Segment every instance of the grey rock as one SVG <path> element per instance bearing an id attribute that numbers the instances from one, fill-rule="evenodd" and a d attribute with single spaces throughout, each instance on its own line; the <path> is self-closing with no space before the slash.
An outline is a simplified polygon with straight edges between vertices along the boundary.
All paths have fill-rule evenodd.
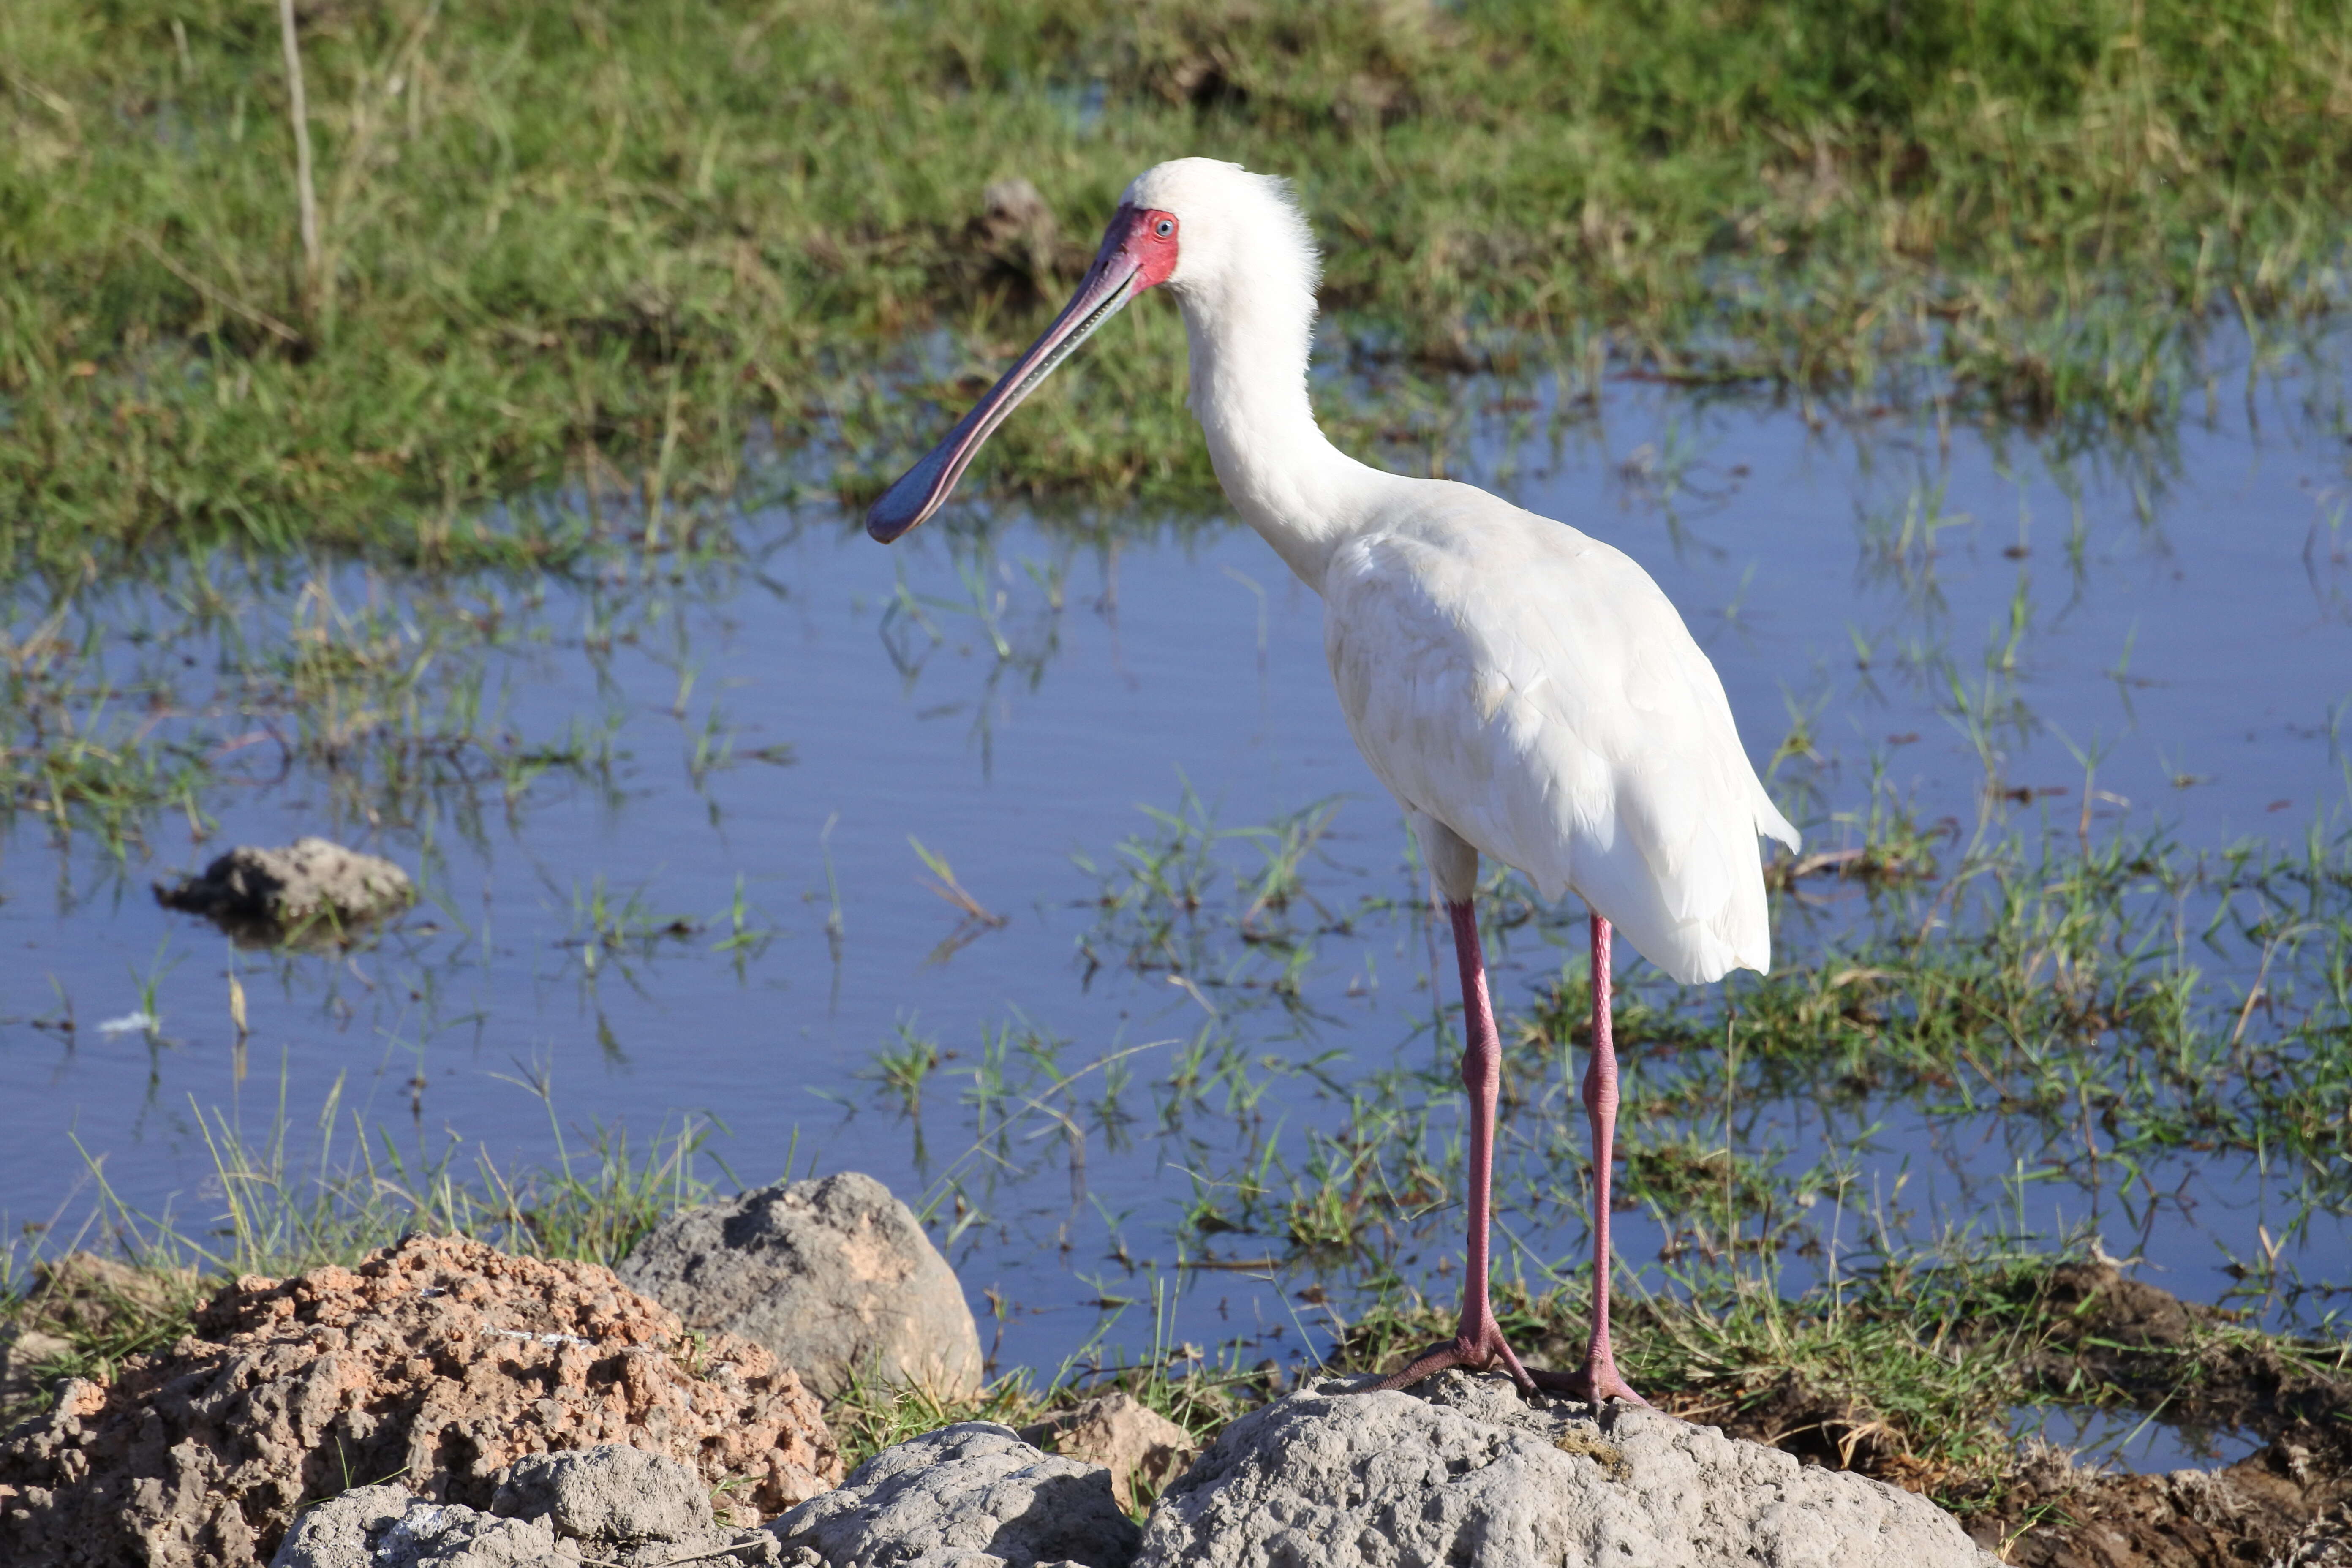
<path id="1" fill-rule="evenodd" d="M 156 900 L 164 906 L 205 916 L 243 942 L 268 943 L 293 938 L 333 938 L 348 927 L 378 920 L 404 909 L 415 898 L 414 887 L 404 870 L 386 859 L 345 848 L 321 837 L 307 837 L 282 849 L 239 846 L 215 859 L 202 874 L 153 884 Z"/>
<path id="2" fill-rule="evenodd" d="M 271 1560 L 272 1568 L 373 1568 L 375 1541 L 419 1499 L 404 1489 L 393 1486 L 370 1486 L 348 1491 L 302 1510 Z"/>
<path id="3" fill-rule="evenodd" d="M 1049 1452 L 1108 1468 L 1116 1502 L 1125 1510 L 1135 1507 L 1134 1484 L 1139 1478 L 1154 1488 L 1162 1487 L 1184 1468 L 1197 1448 L 1189 1433 L 1124 1392 L 1093 1398 L 1071 1408 L 1053 1412 L 1043 1420 L 1018 1429 L 1018 1436 Z"/>
<path id="4" fill-rule="evenodd" d="M 547 1521 L 499 1518 L 460 1506 L 419 1502 L 393 1521 L 375 1543 L 375 1568 L 565 1568 L 579 1562 L 581 1553 L 570 1543 L 560 1541 Z"/>
<path id="5" fill-rule="evenodd" d="M 673 1459 L 618 1444 L 525 1457 L 504 1472 L 490 1512 L 432 1502 L 394 1486 L 357 1489 L 305 1511 L 272 1561 L 273 1568 L 573 1568 L 584 1561 L 649 1568 L 686 1559 L 741 1567 L 777 1562 L 779 1544 L 766 1531 L 718 1528 L 708 1497 L 694 1471 Z"/>
<path id="6" fill-rule="evenodd" d="M 1042 1452 L 1000 1424 L 968 1421 L 887 1448 L 851 1474 L 844 1485 L 796 1508 L 768 1526 L 782 1544 L 782 1561 L 814 1568 L 1130 1568 L 1140 1533 L 1113 1500 L 1108 1471 Z"/>
<path id="7" fill-rule="evenodd" d="M 559 1535 L 604 1546 L 624 1546 L 643 1542 L 704 1542 L 717 1530 L 709 1497 L 697 1473 L 674 1458 L 623 1445 L 602 1445 L 582 1449 L 530 1455 L 514 1462 L 501 1478 L 490 1511 L 505 1518 L 546 1519 Z"/>
<path id="8" fill-rule="evenodd" d="M 501 1519 L 464 1507 L 432 1503 L 398 1487 L 376 1486 L 344 1493 L 303 1512 L 272 1559 L 272 1568 L 579 1568 L 581 1553 L 543 1521 Z"/>
<path id="9" fill-rule="evenodd" d="M 978 1331 L 959 1282 L 908 1208 L 870 1175 L 845 1173 L 817 1180 L 782 1184 L 676 1215 L 647 1236 L 616 1270 L 623 1281 L 677 1313 L 690 1329 L 730 1331 L 761 1343 L 824 1397 L 837 1395 L 862 1372 L 890 1384 L 919 1385 L 946 1398 L 976 1393 L 983 1368 Z"/>
<path id="10" fill-rule="evenodd" d="M 1262 1568 L 1305 1563 L 1329 1568 L 1513 1568 L 1530 1563 L 1690 1568 L 1990 1568 L 1995 1562 L 1927 1500 L 1851 1473 L 1801 1466 L 1792 1456 L 1642 1408 L 1523 1400 L 1506 1380 L 1445 1373 L 1407 1393 L 1346 1393 L 1347 1382 L 1296 1394 L 1234 1423 L 1157 1502 L 1134 1568 Z"/>

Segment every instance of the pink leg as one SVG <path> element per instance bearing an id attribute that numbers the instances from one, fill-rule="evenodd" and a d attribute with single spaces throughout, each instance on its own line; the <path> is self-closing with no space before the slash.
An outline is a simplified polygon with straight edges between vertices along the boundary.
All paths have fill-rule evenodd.
<path id="1" fill-rule="evenodd" d="M 1502 1054 L 1491 1007 L 1473 902 L 1448 903 L 1465 1003 L 1465 1047 L 1461 1075 L 1471 1100 L 1472 1118 L 1468 1202 L 1468 1228 L 1464 1299 L 1455 1339 L 1431 1347 L 1404 1369 L 1378 1384 L 1379 1389 L 1402 1389 L 1451 1365 L 1483 1371 L 1498 1362 L 1524 1390 L 1536 1384 L 1503 1338 L 1489 1301 L 1489 1239 L 1493 1142 Z"/>
<path id="2" fill-rule="evenodd" d="M 1624 1381 L 1614 1365 L 1610 1335 L 1610 1284 L 1612 1264 L 1610 1232 L 1614 1121 L 1619 1100 L 1612 1014 L 1611 927 L 1596 911 L 1591 918 L 1591 969 L 1593 990 L 1591 1058 L 1582 1089 L 1593 1138 L 1594 1200 L 1593 1324 L 1584 1366 L 1556 1384 L 1589 1401 L 1614 1398 L 1647 1405 Z M 1551 1386 L 1553 1373 L 1539 1380 Z"/>

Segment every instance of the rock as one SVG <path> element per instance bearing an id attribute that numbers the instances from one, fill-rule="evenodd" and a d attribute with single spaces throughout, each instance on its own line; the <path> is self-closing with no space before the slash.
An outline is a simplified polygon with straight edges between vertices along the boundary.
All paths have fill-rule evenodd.
<path id="1" fill-rule="evenodd" d="M 500 1482 L 492 1504 L 492 1512 L 511 1518 L 547 1518 L 561 1536 L 623 1546 L 650 1540 L 678 1542 L 709 1534 L 716 1525 L 709 1500 L 696 1471 L 665 1456 L 617 1445 L 603 1445 L 584 1449 L 528 1456 L 517 1460 Z"/>
<path id="2" fill-rule="evenodd" d="M 751 1509 L 777 1512 L 839 1478 L 840 1462 L 814 1397 L 761 1347 L 726 1336 L 691 1337 L 670 1313 L 593 1265 L 516 1258 L 464 1237 L 413 1237 L 352 1270 L 327 1267 L 293 1279 L 247 1278 L 217 1295 L 169 1352 L 132 1358 L 112 1383 L 68 1382 L 55 1408 L 0 1438 L 0 1561 L 13 1568 L 142 1562 L 152 1568 L 239 1567 L 267 1560 L 301 1506 L 367 1482 L 390 1482 L 435 1502 L 485 1508 L 527 1455 L 599 1443 L 621 1443 L 677 1459 L 710 1487 L 728 1482 Z"/>
<path id="3" fill-rule="evenodd" d="M 415 1501 L 373 1543 L 373 1568 L 555 1568 L 580 1563 L 580 1553 L 559 1541 L 546 1521 L 499 1519 L 462 1506 Z"/>
<path id="4" fill-rule="evenodd" d="M 1345 1383 L 1297 1393 L 1234 1422 L 1158 1500 L 1135 1568 L 1257 1568 L 1275 1563 L 1495 1568 L 1537 1563 L 1687 1568 L 1988 1568 L 1996 1561 L 1968 1539 L 1956 1521 L 1922 1498 L 1852 1473 L 1801 1465 L 1792 1456 L 1643 1408 L 1523 1401 L 1507 1380 L 1451 1373 L 1428 1380 L 1412 1393 L 1345 1394 Z"/>
<path id="5" fill-rule="evenodd" d="M 499 1518 L 461 1506 L 431 1503 L 396 1487 L 376 1486 L 347 1492 L 305 1512 L 272 1560 L 272 1568 L 580 1568 L 579 1549 L 560 1540 L 546 1521 Z"/>
<path id="6" fill-rule="evenodd" d="M 41 1392 L 41 1368 L 68 1356 L 74 1348 L 69 1341 L 37 1329 L 29 1328 L 5 1331 L 0 1338 L 0 1412 L 28 1403 Z"/>
<path id="7" fill-rule="evenodd" d="M 642 1240 L 617 1270 L 623 1280 L 677 1313 L 689 1328 L 735 1334 L 760 1343 L 826 1398 L 838 1394 L 862 1372 L 890 1384 L 913 1384 L 944 1399 L 967 1397 L 980 1388 L 983 1363 L 976 1325 L 957 1279 L 908 1208 L 871 1175 L 845 1173 L 821 1179 L 778 1184 L 674 1215 Z"/>
<path id="8" fill-rule="evenodd" d="M 387 859 L 347 849 L 321 837 L 307 837 L 282 849 L 240 846 L 215 858 L 202 874 L 153 884 L 159 904 L 206 916 L 242 941 L 271 943 L 306 935 L 340 936 L 345 929 L 395 914 L 412 902 L 415 892 L 406 873 Z"/>
<path id="9" fill-rule="evenodd" d="M 374 1485 L 347 1490 L 303 1510 L 271 1559 L 272 1568 L 375 1568 L 375 1546 L 393 1522 L 419 1499 L 402 1486 Z"/>
<path id="10" fill-rule="evenodd" d="M 1044 1420 L 1019 1429 L 1020 1438 L 1053 1453 L 1108 1469 L 1114 1497 L 1123 1510 L 1135 1509 L 1134 1482 L 1138 1477 L 1155 1489 L 1165 1486 L 1192 1457 L 1196 1446 L 1183 1428 L 1122 1392 L 1087 1401 L 1075 1407 L 1052 1413 Z"/>
<path id="11" fill-rule="evenodd" d="M 719 1529 L 696 1472 L 672 1459 L 635 1448 L 606 1445 L 520 1459 L 501 1483 L 491 1512 L 427 1501 L 396 1487 L 362 1488 L 303 1513 L 273 1560 L 272 1568 L 503 1568 L 509 1564 L 656 1564 L 724 1558 L 731 1564 L 773 1563 L 779 1547 L 765 1531 Z"/>
<path id="12" fill-rule="evenodd" d="M 1002 1425 L 967 1421 L 892 1447 L 860 1467 L 840 1488 L 801 1506 L 769 1526 L 782 1544 L 783 1563 L 839 1568 L 1040 1568 L 1066 1561 L 1087 1568 L 1129 1568 L 1140 1533 L 1114 1500 L 1108 1471 L 1043 1453 Z"/>

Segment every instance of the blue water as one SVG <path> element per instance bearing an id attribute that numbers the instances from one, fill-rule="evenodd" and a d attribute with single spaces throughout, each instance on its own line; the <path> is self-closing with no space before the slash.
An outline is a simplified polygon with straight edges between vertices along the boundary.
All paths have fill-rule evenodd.
<path id="1" fill-rule="evenodd" d="M 2020 1435 L 2032 1434 L 2055 1446 L 2074 1451 L 2077 1463 L 2093 1468 L 2140 1474 L 2161 1474 L 2182 1469 L 2215 1469 L 2243 1460 L 2260 1448 L 2260 1441 L 2232 1430 L 2192 1431 L 2170 1426 L 2131 1410 L 2060 1405 L 2021 1406 L 2012 1413 L 2011 1430 Z"/>
<path id="2" fill-rule="evenodd" d="M 1084 954 L 1119 845 L 1192 795 L 1226 828 L 1339 800 L 1306 883 L 1333 910 L 1414 892 L 1402 825 L 1348 741 L 1321 658 L 1319 606 L 1255 537 L 1218 519 L 1054 516 L 967 505 L 887 552 L 832 504 L 803 501 L 705 519 L 740 541 L 740 558 L 673 574 L 625 561 L 580 580 L 416 582 L 349 563 L 291 572 L 229 627 L 194 623 L 153 588 L 91 593 L 84 620 L 120 679 L 160 690 L 146 742 L 202 735 L 239 778 L 204 798 L 206 830 L 166 814 L 124 863 L 20 813 L 0 850 L 0 1206 L 49 1247 L 84 1235 L 100 1192 L 201 1233 L 220 1211 L 205 1119 L 261 1135 L 284 1116 L 294 1165 L 315 1156 L 321 1108 L 406 1150 L 479 1149 L 509 1171 L 581 1149 L 593 1127 L 719 1123 L 703 1171 L 722 1184 L 857 1167 L 927 1207 L 1006 1367 L 1182 1342 L 1283 1357 L 1328 1335 L 1316 1267 L 1265 1236 L 1216 1236 L 1217 1269 L 1174 1269 L 1182 1211 L 1262 1135 L 1295 1158 L 1303 1131 L 1340 1119 L 1331 1086 L 1399 1060 L 1428 1061 L 1432 964 L 1450 997 L 1450 958 L 1409 910 L 1320 936 L 1294 1012 L 1258 988 L 1186 984 Z M 1925 822 L 2027 821 L 2066 832 L 2163 820 L 2191 847 L 2344 823 L 2352 658 L 2352 444 L 2291 382 L 2159 441 L 2061 458 L 2057 442 L 1886 412 L 1816 424 L 1793 405 L 1697 401 L 1643 384 L 1613 383 L 1593 417 L 1468 383 L 1481 476 L 1525 505 L 1618 543 L 1658 576 L 1720 668 L 1750 753 L 1763 763 L 1801 720 L 1812 740 L 1772 781 L 1814 845 L 1845 842 L 1875 767 Z M 1881 1105 L 1869 1144 L 1800 1101 L 1748 1107 L 1734 1124 L 1801 1169 L 1831 1148 L 1855 1161 L 1843 1245 L 1858 1245 L 1872 1207 L 1916 1236 L 1988 1218 L 2053 1237 L 2088 1222 L 2169 1289 L 2214 1300 L 2269 1234 L 2308 1283 L 2347 1279 L 2347 1233 L 2331 1215 L 2295 1228 L 2285 1179 L 2256 1161 L 2177 1159 L 2153 1177 L 2175 1200 L 2154 1205 L 2039 1173 L 2038 1132 Z M 283 757 L 223 664 L 231 635 L 268 648 L 323 603 L 404 617 L 425 604 L 497 616 L 501 642 L 438 656 L 485 679 L 484 707 L 527 743 L 583 731 L 610 736 L 608 769 L 548 773 L 513 795 L 489 776 L 388 794 Z M 388 854 L 421 875 L 427 900 L 382 941 L 346 956 L 253 953 L 151 900 L 145 884 L 239 842 L 281 843 L 313 831 Z M 1271 1087 L 1250 1107 L 1194 1107 L 1161 1136 L 1154 1088 L 1202 1037 L 1230 1036 Z M 975 1148 L 971 1075 L 995 1041 L 1020 1085 L 1098 1065 Z M 688 928 L 588 956 L 580 910 L 600 881 L 608 900 Z M 1572 1268 L 1581 1230 L 1556 1215 L 1526 1217 L 1502 1249 L 1506 1268 Z M 946 1051 L 912 1117 L 876 1075 L 875 1054 L 912 1036 Z M 1498 991 L 1521 999 L 1569 955 L 1541 939 L 1499 943 Z M 1456 1289 L 1443 1213 L 1402 1266 L 1437 1296 Z M 1648 1215 L 1627 1215 L 1618 1235 L 1627 1262 L 1648 1267 L 1668 1234 Z M 933 886 L 917 839 L 991 919 L 973 920 Z M 240 1060 L 226 1006 L 235 969 L 253 1029 Z M 1224 938 L 1219 961 L 1259 975 L 1266 961 Z M 160 1027 L 102 1029 L 148 1005 Z M 1053 1039 L 1051 1076 L 1020 1040 Z"/>

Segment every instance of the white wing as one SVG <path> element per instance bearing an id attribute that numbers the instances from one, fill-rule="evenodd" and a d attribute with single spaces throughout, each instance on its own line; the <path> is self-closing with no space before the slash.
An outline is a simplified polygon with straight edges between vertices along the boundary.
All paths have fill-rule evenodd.
<path id="1" fill-rule="evenodd" d="M 1684 983 L 1716 980 L 1735 966 L 1769 970 L 1771 941 L 1757 840 L 1759 831 L 1796 848 L 1799 836 L 1770 801 L 1744 752 L 1718 677 L 1661 590 L 1635 563 L 1612 547 L 1465 485 L 1415 483 L 1409 519 L 1342 544 L 1324 576 L 1327 651 L 1351 732 L 1376 773 L 1402 804 L 1435 817 L 1480 851 L 1527 872 L 1548 898 L 1577 891 L 1649 960 Z"/>

